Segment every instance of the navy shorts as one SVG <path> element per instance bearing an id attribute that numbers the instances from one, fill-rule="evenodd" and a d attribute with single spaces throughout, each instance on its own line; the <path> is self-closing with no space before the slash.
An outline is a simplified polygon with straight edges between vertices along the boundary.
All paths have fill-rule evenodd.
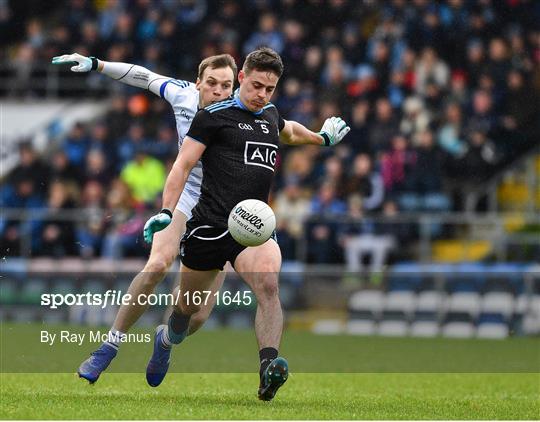
<path id="1" fill-rule="evenodd" d="M 186 231 L 180 242 L 180 259 L 185 266 L 191 269 L 201 271 L 218 270 L 222 270 L 228 260 L 234 266 L 235 261 L 239 254 L 248 247 L 239 244 L 230 234 L 228 229 L 209 226 L 191 221 L 187 225 Z M 276 231 L 271 234 L 271 239 L 277 242 Z"/>
<path id="2" fill-rule="evenodd" d="M 240 244 L 234 240 L 227 229 L 223 228 L 217 228 L 206 225 L 198 225 L 191 228 L 189 224 L 180 244 L 180 257 L 183 264 L 190 269 L 202 271 L 215 270 L 222 270 L 228 260 L 233 266 L 237 257 L 246 247 Z"/>

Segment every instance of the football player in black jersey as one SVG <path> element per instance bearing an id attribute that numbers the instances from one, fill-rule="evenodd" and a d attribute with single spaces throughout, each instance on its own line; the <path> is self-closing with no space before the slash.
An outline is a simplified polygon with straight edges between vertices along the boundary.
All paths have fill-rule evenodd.
<path id="1" fill-rule="evenodd" d="M 278 356 L 283 324 L 283 316 L 278 293 L 278 279 L 281 263 L 280 249 L 274 237 L 258 247 L 245 247 L 236 242 L 228 232 L 227 221 L 231 209 L 240 201 L 246 199 L 259 199 L 267 203 L 275 168 L 275 159 L 279 142 L 294 145 L 309 144 L 331 146 L 340 142 L 350 129 L 342 119 L 333 117 L 326 120 L 320 132 L 312 132 L 299 123 L 282 119 L 270 100 L 283 71 L 283 64 L 279 54 L 268 48 L 261 48 L 249 54 L 238 76 L 240 87 L 233 97 L 200 110 L 196 115 L 166 182 L 163 195 L 163 210 L 145 224 L 145 239 L 150 242 L 154 233 L 164 228 L 165 215 L 169 215 L 183 189 L 188 175 L 197 161 L 202 160 L 204 171 L 200 197 L 181 243 L 181 292 L 178 303 L 167 325 L 159 326 L 156 331 L 153 354 L 147 366 L 147 381 L 152 386 L 160 385 L 168 369 L 172 345 L 180 343 L 186 336 L 191 316 L 201 308 L 194 298 L 196 294 L 202 296 L 228 260 L 251 288 L 257 299 L 255 327 L 260 359 L 260 383 L 258 395 L 261 400 L 271 400 L 288 375 L 287 360 Z"/>

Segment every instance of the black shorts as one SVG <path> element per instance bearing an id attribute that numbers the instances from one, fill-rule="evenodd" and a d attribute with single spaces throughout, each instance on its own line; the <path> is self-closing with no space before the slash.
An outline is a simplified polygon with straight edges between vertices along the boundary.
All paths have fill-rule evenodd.
<path id="1" fill-rule="evenodd" d="M 206 225 L 188 224 L 186 230 L 180 244 L 180 257 L 183 264 L 190 269 L 202 271 L 215 270 L 222 270 L 227 261 L 234 265 L 236 258 L 246 247 L 240 244 L 234 240 L 226 228 L 217 228 Z"/>

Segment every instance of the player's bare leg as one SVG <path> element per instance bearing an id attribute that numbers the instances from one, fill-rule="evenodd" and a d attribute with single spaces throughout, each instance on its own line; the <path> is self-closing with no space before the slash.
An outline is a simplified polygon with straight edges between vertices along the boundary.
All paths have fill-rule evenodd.
<path id="1" fill-rule="evenodd" d="M 259 355 L 261 363 L 260 371 L 261 381 L 259 389 L 259 399 L 264 400 L 271 400 L 283 383 L 288 379 L 288 365 L 286 360 L 277 356 L 283 328 L 283 314 L 279 297 L 279 273 L 281 266 L 281 255 L 279 247 L 273 239 L 257 247 L 249 247 L 239 254 L 234 264 L 236 270 L 250 287 L 257 298 L 257 308 L 255 322 L 255 330 L 259 348 Z"/>
<path id="2" fill-rule="evenodd" d="M 78 370 L 78 375 L 92 383 L 96 382 L 100 375 L 108 366 L 117 353 L 121 335 L 127 332 L 146 310 L 148 306 L 139 304 L 137 299 L 141 294 L 148 295 L 153 292 L 157 284 L 162 281 L 178 254 L 180 238 L 184 234 L 187 217 L 181 212 L 175 209 L 171 223 L 166 229 L 155 234 L 150 256 L 144 268 L 133 280 L 127 292 L 133 299 L 133 303 L 121 306 L 109 335 L 108 341 L 104 342 L 90 357 L 81 364 Z"/>
<path id="3" fill-rule="evenodd" d="M 258 343 L 260 348 L 272 347 L 278 350 L 281 338 L 283 323 L 283 315 L 279 298 L 279 292 L 278 279 L 281 266 L 281 255 L 279 247 L 272 239 L 259 246 L 247 248 L 238 255 L 234 264 L 236 270 L 250 287 L 257 298 L 257 308 L 255 322 L 255 330 Z"/>
<path id="4" fill-rule="evenodd" d="M 183 341 L 188 334 L 189 325 L 192 315 L 196 314 L 202 309 L 202 304 L 207 297 L 203 292 L 209 290 L 214 283 L 216 278 L 220 271 L 218 270 L 204 271 L 195 271 L 183 265 L 181 267 L 181 281 L 180 286 L 175 289 L 173 296 L 178 299 L 167 325 L 160 325 L 156 330 L 153 353 L 147 366 L 146 373 L 147 382 L 150 386 L 155 387 L 161 384 L 168 370 L 172 346 L 179 344 Z"/>
<path id="5" fill-rule="evenodd" d="M 188 329 L 188 336 L 193 334 L 201 328 L 208 319 L 216 303 L 217 298 L 215 294 L 220 290 L 226 277 L 227 269 L 225 269 L 217 274 L 214 280 L 209 287 L 205 290 L 209 292 L 208 296 L 205 292 L 202 299 L 207 298 L 207 300 L 202 303 L 200 310 L 191 316 Z"/>
<path id="6" fill-rule="evenodd" d="M 206 290 L 210 292 L 210 295 L 207 301 L 201 305 L 201 309 L 195 314 L 191 316 L 189 323 L 188 336 L 192 335 L 200 329 L 208 319 L 216 303 L 217 299 L 215 295 L 222 287 L 227 271 L 223 271 L 219 272 L 211 286 Z M 166 323 L 172 314 L 173 306 L 171 305 L 164 315 L 163 321 Z"/>
<path id="7" fill-rule="evenodd" d="M 127 292 L 132 298 L 136 298 L 142 295 L 148 295 L 153 293 L 156 286 L 163 280 L 177 256 L 178 256 L 180 240 L 185 231 L 187 217 L 180 210 L 175 209 L 171 223 L 165 229 L 154 234 L 150 255 L 147 263 L 144 268 L 132 281 Z M 141 305 L 134 302 L 134 303 L 121 306 L 113 324 L 113 328 L 122 333 L 126 333 L 135 323 L 146 310 L 149 305 Z"/>

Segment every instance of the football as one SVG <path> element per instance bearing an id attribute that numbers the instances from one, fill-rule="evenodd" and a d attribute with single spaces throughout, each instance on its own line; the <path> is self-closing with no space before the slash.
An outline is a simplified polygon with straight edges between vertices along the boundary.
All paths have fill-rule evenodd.
<path id="1" fill-rule="evenodd" d="M 275 216 L 270 206 L 262 201 L 254 199 L 248 199 L 238 203 L 231 211 L 228 220 L 228 228 L 231 235 L 236 241 L 244 246 L 257 246 L 262 244 L 270 238 L 276 226 L 276 221 Z"/>

